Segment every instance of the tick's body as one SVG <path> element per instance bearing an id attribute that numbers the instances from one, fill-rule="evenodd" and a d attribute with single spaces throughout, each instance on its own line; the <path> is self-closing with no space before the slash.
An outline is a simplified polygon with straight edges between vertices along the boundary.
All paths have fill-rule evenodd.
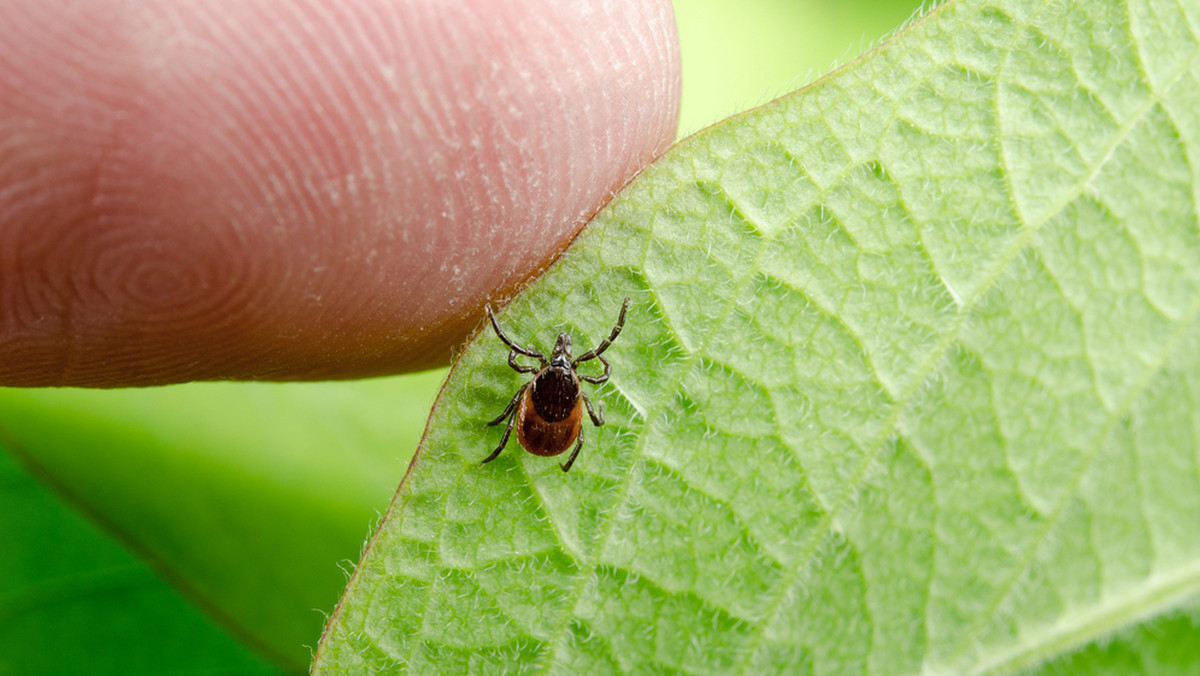
<path id="1" fill-rule="evenodd" d="M 595 426 L 604 425 L 603 410 L 594 410 L 588 397 L 581 391 L 580 381 L 601 385 L 609 379 L 611 366 L 600 354 L 617 338 L 623 326 L 630 298 L 625 298 L 619 318 L 609 337 L 593 350 L 576 359 L 572 359 L 570 334 L 559 334 L 553 353 L 549 359 L 540 353 L 517 345 L 502 332 L 489 305 L 486 311 L 496 333 L 510 349 L 508 362 L 513 369 L 521 373 L 536 373 L 533 379 L 519 389 L 503 413 L 487 425 L 496 425 L 508 418 L 508 424 L 499 445 L 483 463 L 494 460 L 504 448 L 515 425 L 519 444 L 532 454 L 545 457 L 563 454 L 574 442 L 574 448 L 569 458 L 561 467 L 564 472 L 570 469 L 582 447 L 582 420 L 585 407 Z M 580 376 L 576 371 L 578 363 L 597 358 L 605 367 L 602 376 Z M 523 366 L 516 361 L 518 354 L 538 359 L 540 367 Z"/>
<path id="2" fill-rule="evenodd" d="M 517 407 L 515 426 L 517 434 L 517 439 L 521 446 L 533 454 L 545 457 L 559 455 L 581 436 L 582 426 L 582 405 L 581 398 L 577 393 L 570 402 L 560 399 L 557 403 L 550 406 L 540 392 L 536 396 L 534 390 L 537 386 L 536 382 L 526 388 Z M 538 409 L 551 409 L 552 413 Z M 578 383 L 574 387 L 578 392 Z M 538 407 L 539 401 L 544 406 Z"/>

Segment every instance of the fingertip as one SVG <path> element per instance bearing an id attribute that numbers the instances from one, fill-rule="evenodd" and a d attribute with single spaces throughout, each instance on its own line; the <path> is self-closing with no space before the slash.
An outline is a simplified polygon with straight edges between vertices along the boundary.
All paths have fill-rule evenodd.
<path id="1" fill-rule="evenodd" d="M 263 379 L 346 378 L 399 372 L 441 364 L 474 326 L 484 301 L 512 289 L 547 263 L 622 184 L 668 145 L 674 135 L 679 102 L 678 49 L 669 2 L 525 4 L 474 2 L 451 5 L 393 2 L 211 2 L 54 4 L 20 0 L 0 6 L 0 22 L 11 34 L 0 46 L 0 126 L 4 131 L 0 200 L 0 383 L 27 385 L 141 385 L 214 378 Z"/>

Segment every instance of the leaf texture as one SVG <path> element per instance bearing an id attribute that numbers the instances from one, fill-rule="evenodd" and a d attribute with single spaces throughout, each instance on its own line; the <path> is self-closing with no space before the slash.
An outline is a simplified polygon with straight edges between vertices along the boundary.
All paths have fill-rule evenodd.
<path id="1" fill-rule="evenodd" d="M 494 463 L 480 466 L 500 435 L 487 427 L 524 380 L 507 367 L 505 347 L 487 330 L 468 345 L 439 400 L 427 436 L 317 650 L 317 672 L 363 669 L 418 673 L 978 673 L 1165 665 L 1181 671 L 1200 668 L 1200 331 L 1200 235 L 1196 207 L 1200 130 L 1200 5 L 1170 1 L 1010 2 L 963 1 L 944 4 L 878 50 L 801 91 L 684 141 L 614 200 L 556 265 L 500 317 L 510 334 L 545 351 L 567 330 L 581 352 L 605 337 L 624 295 L 634 298 L 626 328 L 608 353 L 614 376 L 590 396 L 604 402 L 607 426 L 585 428 L 584 450 L 570 473 L 511 444 Z"/>

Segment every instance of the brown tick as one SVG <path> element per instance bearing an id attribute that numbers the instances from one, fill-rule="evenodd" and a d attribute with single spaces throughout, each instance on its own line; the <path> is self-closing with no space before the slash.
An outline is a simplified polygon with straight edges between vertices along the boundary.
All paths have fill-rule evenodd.
<path id="1" fill-rule="evenodd" d="M 535 377 L 520 387 L 502 414 L 487 425 L 494 426 L 508 418 L 508 423 L 499 445 L 481 464 L 494 460 L 505 447 L 515 424 L 519 445 L 532 454 L 544 457 L 560 455 L 574 442 L 574 448 L 568 460 L 560 466 L 564 473 L 570 469 L 582 447 L 582 411 L 585 406 L 594 426 L 604 425 L 603 410 L 600 405 L 594 410 L 591 401 L 581 390 L 580 380 L 597 385 L 609 381 L 611 365 L 601 356 L 622 330 L 630 298 L 625 297 L 619 317 L 609 336 L 595 348 L 577 358 L 572 358 L 570 334 L 560 333 L 549 360 L 539 352 L 518 345 L 501 330 L 489 304 L 485 309 L 497 336 L 510 348 L 508 363 L 517 373 L 536 373 Z M 578 364 L 597 358 L 605 367 L 601 376 L 578 375 Z M 516 361 L 518 354 L 537 359 L 540 366 L 523 366 Z"/>

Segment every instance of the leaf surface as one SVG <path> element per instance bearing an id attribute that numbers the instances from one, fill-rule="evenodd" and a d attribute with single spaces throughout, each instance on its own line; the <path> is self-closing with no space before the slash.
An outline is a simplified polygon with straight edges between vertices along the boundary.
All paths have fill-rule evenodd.
<path id="1" fill-rule="evenodd" d="M 0 674 L 107 674 L 158 673 L 187 670 L 193 673 L 260 674 L 264 676 L 283 673 L 239 643 L 167 585 L 154 572 L 65 505 L 30 476 L 0 446 L 0 532 L 3 536 L 4 556 L 0 556 Z"/>
<path id="2" fill-rule="evenodd" d="M 1008 2 L 962 1 L 945 4 L 880 49 L 798 93 L 716 126 L 680 144 L 611 203 L 560 262 L 500 316 L 513 337 L 548 351 L 557 332 L 570 331 L 580 352 L 605 337 L 624 295 L 635 299 L 626 328 L 609 353 L 613 379 L 590 394 L 604 403 L 607 426 L 585 428 L 585 449 L 570 474 L 512 444 L 494 463 L 480 467 L 500 433 L 487 427 L 520 385 L 496 336 L 484 332 L 467 348 L 439 400 L 428 435 L 321 642 L 316 668 L 422 672 L 939 673 L 1009 672 L 1020 668 L 1119 667 L 1127 655 L 1184 671 L 1200 666 L 1197 613 L 1200 584 L 1200 331 L 1200 242 L 1196 206 L 1200 134 L 1200 7 L 1170 1 Z"/>
<path id="3" fill-rule="evenodd" d="M 107 530 L 113 542 L 84 529 L 86 537 L 29 527 L 41 509 L 14 507 L 13 520 L 22 537 L 14 538 L 1 529 L 0 568 L 18 571 L 8 580 L 18 597 L 45 584 L 36 573 L 66 567 L 62 579 L 89 575 L 89 560 L 108 561 L 125 545 L 228 630 L 293 672 L 309 664 L 322 622 L 347 579 L 341 567 L 356 556 L 403 471 L 405 457 L 416 444 L 428 410 L 428 389 L 442 373 L 346 383 L 280 384 L 204 383 L 159 388 L 110 390 L 0 388 L 0 450 L 21 459 L 38 477 Z M 177 599 L 174 605 L 154 606 L 138 617 L 136 602 L 115 602 L 110 594 L 93 605 L 110 604 L 132 624 L 173 625 L 197 613 Z M 89 623 L 61 623 L 56 632 L 32 623 L 26 636 L 47 633 L 27 645 L 90 644 L 96 636 Z M 160 669 L 185 669 L 197 663 L 184 654 L 163 652 Z M 81 571 L 55 559 L 60 550 L 80 559 Z M 136 579 L 159 595 L 170 595 L 152 584 L 149 569 Z M 121 657 L 121 645 L 93 656 L 98 666 L 106 655 Z M 141 569 L 127 553 L 129 567 Z"/>

